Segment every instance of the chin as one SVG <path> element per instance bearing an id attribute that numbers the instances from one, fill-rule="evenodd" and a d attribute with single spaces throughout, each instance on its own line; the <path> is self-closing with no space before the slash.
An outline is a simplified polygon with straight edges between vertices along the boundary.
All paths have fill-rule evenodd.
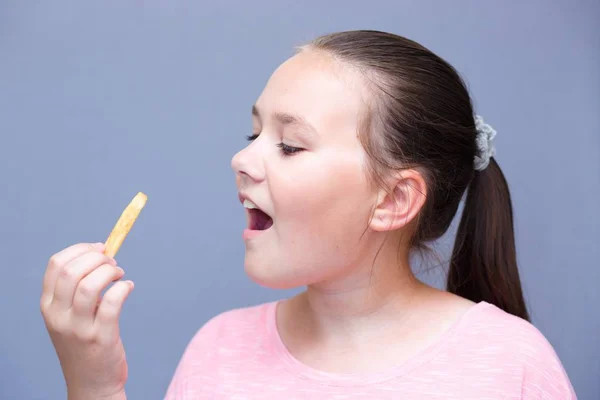
<path id="1" fill-rule="evenodd" d="M 267 263 L 263 261 L 259 263 L 246 259 L 244 264 L 245 272 L 252 281 L 261 286 L 272 289 L 292 289 L 305 286 L 306 282 L 301 282 L 286 274 L 286 271 L 282 271 L 275 267 L 270 267 Z"/>

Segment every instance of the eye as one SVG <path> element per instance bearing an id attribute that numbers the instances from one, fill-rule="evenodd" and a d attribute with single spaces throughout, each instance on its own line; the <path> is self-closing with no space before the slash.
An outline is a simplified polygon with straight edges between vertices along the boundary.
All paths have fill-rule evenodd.
<path id="1" fill-rule="evenodd" d="M 276 145 L 281 149 L 284 156 L 289 156 L 296 153 L 303 151 L 305 149 L 289 146 L 282 142 Z"/>
<path id="2" fill-rule="evenodd" d="M 303 151 L 304 149 L 287 145 L 282 142 L 277 144 L 277 145 L 281 150 L 284 156 L 289 156 L 299 152 Z M 258 138 L 259 134 L 253 134 L 251 135 L 247 135 L 245 136 L 248 141 L 253 141 Z"/>

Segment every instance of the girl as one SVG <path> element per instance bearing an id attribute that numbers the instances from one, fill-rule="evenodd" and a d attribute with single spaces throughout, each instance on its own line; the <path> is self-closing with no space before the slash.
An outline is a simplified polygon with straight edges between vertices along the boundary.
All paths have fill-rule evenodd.
<path id="1" fill-rule="evenodd" d="M 249 145 L 232 159 L 241 202 L 248 212 L 248 227 L 243 234 L 246 249 L 245 270 L 256 283 L 273 288 L 307 287 L 306 291 L 289 299 L 224 312 L 206 323 L 191 340 L 178 366 L 165 399 L 576 399 L 574 390 L 552 346 L 529 321 L 517 270 L 511 205 L 507 183 L 493 155 L 494 130 L 474 114 L 469 94 L 456 71 L 449 64 L 419 44 L 396 35 L 374 31 L 350 31 L 323 36 L 303 47 L 275 71 L 252 109 L 253 129 Z M 67 382 L 69 399 L 124 399 L 127 367 L 117 325 L 121 307 L 134 284 L 119 280 L 100 298 L 101 291 L 124 274 L 113 260 L 103 255 L 103 245 L 76 244 L 51 257 L 44 280 L 41 308 Z M 445 234 L 466 191 L 466 199 L 451 259 L 446 292 L 434 289 L 414 278 L 409 261 L 412 253 Z"/>

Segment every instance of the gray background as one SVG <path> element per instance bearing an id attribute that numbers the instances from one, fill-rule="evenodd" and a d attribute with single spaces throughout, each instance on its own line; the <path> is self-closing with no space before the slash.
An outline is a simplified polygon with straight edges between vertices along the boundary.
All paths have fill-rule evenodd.
<path id="1" fill-rule="evenodd" d="M 243 272 L 243 211 L 238 202 L 229 158 L 245 144 L 244 135 L 251 133 L 250 108 L 274 69 L 300 44 L 320 34 L 338 30 L 368 28 L 391 31 L 419 41 L 453 63 L 468 81 L 479 113 L 498 130 L 498 158 L 512 187 L 521 272 L 534 323 L 555 347 L 581 399 L 600 399 L 599 225 L 600 165 L 600 6 L 598 1 L 406 1 L 330 2 L 254 1 L 250 2 L 112 1 L 0 1 L 0 272 L 0 398 L 5 399 L 61 399 L 66 394 L 60 368 L 38 309 L 42 277 L 49 255 L 75 242 L 104 240 L 126 204 L 139 190 L 149 194 L 149 202 L 117 258 L 137 286 L 122 315 L 122 331 L 130 366 L 128 393 L 131 399 L 161 399 L 187 341 L 208 318 L 227 309 L 256 304 L 297 293 L 256 287 Z M 436 268 L 422 278 L 435 284 L 442 279 L 443 270 Z"/>

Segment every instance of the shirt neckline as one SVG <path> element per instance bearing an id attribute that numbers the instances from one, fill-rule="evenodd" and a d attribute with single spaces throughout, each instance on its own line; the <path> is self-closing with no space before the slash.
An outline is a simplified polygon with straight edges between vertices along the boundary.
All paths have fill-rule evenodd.
<path id="1" fill-rule="evenodd" d="M 303 363 L 293 356 L 284 344 L 277 327 L 276 317 L 277 307 L 281 300 L 269 303 L 267 310 L 267 333 L 274 352 L 289 373 L 302 378 L 334 386 L 363 386 L 399 377 L 434 359 L 438 353 L 446 348 L 448 344 L 474 316 L 493 305 L 484 301 L 475 304 L 466 311 L 433 343 L 418 353 L 396 366 L 381 372 L 371 373 L 350 373 L 344 374 L 332 373 L 318 370 Z"/>

